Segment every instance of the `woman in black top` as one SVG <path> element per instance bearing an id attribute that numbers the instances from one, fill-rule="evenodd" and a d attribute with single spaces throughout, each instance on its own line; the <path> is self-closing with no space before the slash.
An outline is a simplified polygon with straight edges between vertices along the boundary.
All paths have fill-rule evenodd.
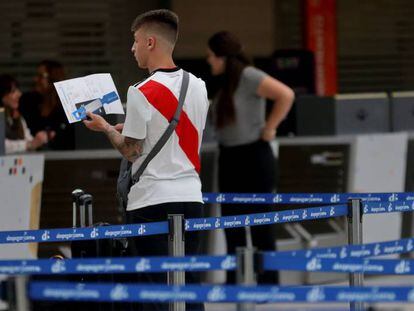
<path id="1" fill-rule="evenodd" d="M 65 78 L 63 65 L 58 62 L 49 60 L 46 60 L 41 62 L 37 68 L 37 74 L 34 80 L 35 84 L 34 91 L 23 94 L 20 100 L 20 111 L 26 120 L 28 126 L 33 136 L 40 131 L 47 131 L 49 138 L 48 149 L 57 150 L 74 149 L 74 128 L 70 126 L 67 122 L 66 116 L 55 89 L 53 83 L 64 79 Z"/>

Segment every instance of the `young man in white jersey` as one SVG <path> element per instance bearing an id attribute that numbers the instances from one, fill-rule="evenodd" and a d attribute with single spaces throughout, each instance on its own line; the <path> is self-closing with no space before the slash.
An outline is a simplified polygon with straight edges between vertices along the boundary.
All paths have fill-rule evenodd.
<path id="1" fill-rule="evenodd" d="M 89 120 L 84 120 L 85 125 L 91 130 L 104 132 L 117 150 L 132 163 L 132 174 L 136 171 L 166 129 L 175 112 L 177 106 L 183 74 L 182 70 L 175 65 L 172 55 L 178 34 L 178 16 L 169 10 L 155 10 L 139 15 L 134 21 L 131 28 L 134 35 L 132 51 L 140 68 L 147 69 L 150 75 L 146 80 L 129 87 L 125 123 L 121 125 L 111 126 L 100 115 L 88 113 Z M 182 213 L 187 218 L 203 217 L 202 206 L 201 182 L 198 175 L 200 168 L 199 151 L 209 105 L 205 85 L 203 81 L 190 74 L 189 84 L 179 123 L 169 139 L 157 155 L 151 160 L 137 183 L 133 185 L 128 196 L 127 223 L 140 223 L 167 220 L 167 214 Z M 168 254 L 167 234 L 141 237 L 134 239 L 135 248 L 134 255 L 141 256 L 164 256 Z M 198 233 L 186 234 L 186 255 L 198 254 L 201 250 Z M 166 274 L 141 274 L 139 281 L 166 283 Z M 168 310 L 168 304 L 146 304 L 139 306 L 144 310 Z M 198 283 L 199 279 L 196 274 L 186 273 L 188 283 Z M 203 310 L 203 304 L 189 304 L 186 310 Z"/>

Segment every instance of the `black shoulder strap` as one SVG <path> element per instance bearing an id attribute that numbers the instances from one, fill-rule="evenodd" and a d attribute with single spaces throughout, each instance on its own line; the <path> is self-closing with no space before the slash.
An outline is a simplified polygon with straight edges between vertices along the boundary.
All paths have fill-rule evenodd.
<path id="1" fill-rule="evenodd" d="M 139 181 L 139 179 L 145 169 L 149 163 L 162 148 L 168 140 L 171 135 L 175 129 L 179 121 L 182 109 L 185 99 L 188 87 L 189 81 L 189 73 L 183 69 L 183 76 L 179 98 L 178 105 L 172 120 L 167 128 L 163 134 L 149 153 L 138 169 L 132 177 L 132 183 L 134 184 Z"/>

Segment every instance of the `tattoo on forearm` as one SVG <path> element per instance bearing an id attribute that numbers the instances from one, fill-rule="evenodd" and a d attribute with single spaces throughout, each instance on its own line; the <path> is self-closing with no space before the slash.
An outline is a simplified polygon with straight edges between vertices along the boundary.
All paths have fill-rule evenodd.
<path id="1" fill-rule="evenodd" d="M 129 137 L 125 137 L 121 134 L 114 128 L 111 125 L 105 132 L 111 143 L 125 158 L 131 162 L 133 162 L 142 154 L 143 144 L 143 140 L 134 139 Z"/>

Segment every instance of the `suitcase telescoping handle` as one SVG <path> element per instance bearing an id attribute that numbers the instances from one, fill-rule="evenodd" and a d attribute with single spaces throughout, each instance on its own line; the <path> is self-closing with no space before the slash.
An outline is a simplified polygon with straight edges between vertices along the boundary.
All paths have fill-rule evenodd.
<path id="1" fill-rule="evenodd" d="M 76 228 L 77 224 L 77 211 L 80 205 L 79 199 L 84 193 L 84 191 L 80 189 L 76 189 L 72 191 L 72 200 L 73 218 L 73 228 Z"/>
<path id="2" fill-rule="evenodd" d="M 81 227 L 85 227 L 86 225 L 86 208 L 88 208 L 88 225 L 90 226 L 94 225 L 93 224 L 92 205 L 93 199 L 92 195 L 88 194 L 84 194 L 79 197 L 80 209 L 80 223 Z"/>

